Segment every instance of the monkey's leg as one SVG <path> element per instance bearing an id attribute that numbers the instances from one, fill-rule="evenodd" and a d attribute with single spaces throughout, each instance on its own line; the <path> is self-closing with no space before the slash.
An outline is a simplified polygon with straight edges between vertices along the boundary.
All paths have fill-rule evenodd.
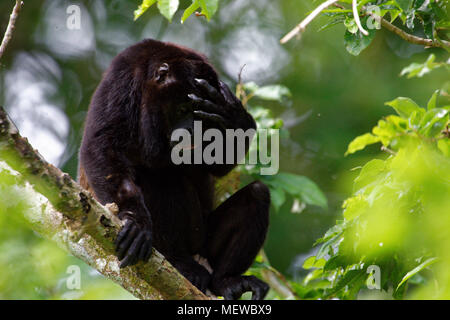
<path id="1" fill-rule="evenodd" d="M 269 219 L 270 194 L 268 188 L 262 183 L 258 181 L 250 184 L 237 192 L 217 208 L 209 217 L 208 224 L 207 258 L 213 270 L 210 288 L 214 294 L 222 296 L 226 299 L 239 299 L 244 292 L 252 291 L 252 300 L 259 300 L 264 298 L 269 288 L 267 284 L 253 276 L 241 276 L 251 265 L 258 252 L 262 246 L 267 232 Z"/>
<path id="2" fill-rule="evenodd" d="M 201 265 L 190 256 L 171 256 L 165 255 L 168 261 L 187 279 L 196 287 L 205 294 L 208 287 L 211 279 L 211 275 L 206 268 Z"/>

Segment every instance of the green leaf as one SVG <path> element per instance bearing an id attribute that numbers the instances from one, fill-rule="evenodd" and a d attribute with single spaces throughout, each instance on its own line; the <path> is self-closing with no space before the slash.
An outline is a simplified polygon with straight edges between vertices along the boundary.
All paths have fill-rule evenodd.
<path id="1" fill-rule="evenodd" d="M 366 134 L 356 137 L 348 146 L 348 148 L 345 154 L 346 157 L 348 154 L 352 154 L 358 151 L 363 149 L 368 145 L 376 143 L 381 141 L 380 138 L 370 133 L 366 133 Z"/>
<path id="2" fill-rule="evenodd" d="M 184 12 L 181 19 L 181 23 L 184 23 L 188 17 L 192 15 L 200 6 L 200 2 L 198 0 L 194 0 L 193 2 Z"/>
<path id="3" fill-rule="evenodd" d="M 326 263 L 326 260 L 324 259 L 318 259 L 314 256 L 311 256 L 305 260 L 302 267 L 305 269 L 318 268 L 323 268 Z"/>
<path id="4" fill-rule="evenodd" d="M 349 286 L 356 286 L 358 281 L 361 282 L 360 285 L 363 285 L 366 274 L 365 274 L 364 270 L 349 270 L 341 277 L 333 288 L 328 292 L 326 296 L 331 296 L 335 294 L 341 290 L 348 285 Z"/>
<path id="5" fill-rule="evenodd" d="M 399 290 L 400 287 L 413 276 L 421 271 L 427 267 L 437 262 L 437 258 L 433 257 L 435 258 L 430 258 L 425 261 L 421 264 L 409 272 L 403 277 L 401 281 L 398 285 L 396 289 L 396 291 Z"/>
<path id="6" fill-rule="evenodd" d="M 394 22 L 401 12 L 400 10 L 389 10 L 390 16 L 391 17 L 390 21 L 391 23 Z"/>
<path id="7" fill-rule="evenodd" d="M 354 34 L 358 32 L 358 27 L 354 19 L 352 18 L 346 17 L 344 24 L 347 29 L 347 31 L 353 34 Z"/>
<path id="8" fill-rule="evenodd" d="M 284 204 L 285 200 L 285 191 L 281 188 L 270 188 L 270 190 L 271 202 L 274 207 L 276 211 L 278 211 L 280 207 Z"/>
<path id="9" fill-rule="evenodd" d="M 423 117 L 419 125 L 419 133 L 428 137 L 437 137 L 445 127 L 448 121 L 448 111 L 444 109 L 436 108 L 428 111 L 426 113 Z"/>
<path id="10" fill-rule="evenodd" d="M 398 114 L 402 117 L 405 118 L 409 118 L 412 114 L 413 112 L 417 112 L 417 114 L 423 114 L 425 110 L 419 107 L 414 101 L 409 98 L 404 97 L 400 97 L 398 98 L 393 100 L 389 102 L 386 102 L 385 105 L 387 105 L 395 109 Z"/>
<path id="11" fill-rule="evenodd" d="M 326 24 L 322 26 L 318 29 L 318 32 L 325 30 L 331 27 L 339 24 L 343 22 L 346 19 L 343 17 L 338 17 L 334 19 Z"/>
<path id="12" fill-rule="evenodd" d="M 327 199 L 323 193 L 317 185 L 313 181 L 306 177 L 289 173 L 282 173 L 284 172 L 276 174 L 275 178 L 278 184 L 283 187 L 286 191 L 292 195 L 300 197 L 303 202 L 310 205 L 315 205 L 319 206 L 323 208 L 328 208 Z"/>
<path id="13" fill-rule="evenodd" d="M 440 90 L 439 89 L 435 91 L 434 92 L 432 96 L 428 102 L 427 107 L 428 111 L 429 110 L 433 109 L 437 107 L 437 99 L 440 94 Z"/>
<path id="14" fill-rule="evenodd" d="M 430 72 L 434 69 L 441 67 L 444 63 L 435 63 L 435 56 L 434 54 L 430 54 L 426 61 L 423 63 L 413 63 L 410 65 L 406 67 L 401 71 L 400 76 L 407 74 L 407 78 L 417 77 L 421 77 L 426 74 Z"/>
<path id="15" fill-rule="evenodd" d="M 447 139 L 442 139 L 437 142 L 437 146 L 439 149 L 445 156 L 450 157 L 450 139 L 445 138 Z"/>
<path id="16" fill-rule="evenodd" d="M 370 29 L 369 31 L 368 29 L 369 35 L 365 36 L 359 31 L 358 32 L 353 34 L 346 30 L 346 32 L 344 36 L 344 40 L 346 49 L 349 53 L 356 56 L 360 54 L 365 48 L 369 46 L 375 36 L 376 30 L 377 29 Z"/>
<path id="17" fill-rule="evenodd" d="M 157 5 L 160 12 L 165 18 L 166 18 L 170 23 L 179 6 L 179 0 L 158 0 L 158 1 Z"/>
<path id="18" fill-rule="evenodd" d="M 354 187 L 356 191 L 367 185 L 371 183 L 376 182 L 376 178 L 386 170 L 386 165 L 385 161 L 378 159 L 373 159 L 365 164 L 361 170 L 360 174 L 358 176 L 354 181 Z"/>
<path id="19" fill-rule="evenodd" d="M 310 269 L 314 266 L 315 258 L 316 260 L 315 256 L 310 256 L 312 257 L 307 258 L 304 262 L 302 267 L 305 269 Z"/>
<path id="20" fill-rule="evenodd" d="M 202 10 L 202 12 L 201 13 L 205 15 L 208 21 L 210 20 L 213 15 L 214 15 L 218 8 L 218 0 L 199 0 Z"/>
<path id="21" fill-rule="evenodd" d="M 343 214 L 345 219 L 348 221 L 353 219 L 361 215 L 366 209 L 368 205 L 366 200 L 365 200 L 361 194 L 356 195 L 345 200 L 343 206 L 344 210 Z"/>
<path id="22" fill-rule="evenodd" d="M 138 7 L 138 9 L 134 11 L 134 20 L 136 20 L 152 6 L 158 0 L 143 0 L 142 4 Z"/>
<path id="23" fill-rule="evenodd" d="M 282 85 L 272 85 L 260 87 L 255 84 L 254 82 L 250 82 L 245 85 L 245 89 L 251 92 L 254 96 L 264 100 L 275 101 L 282 102 L 284 98 L 287 98 L 291 97 L 291 93 L 289 89 Z"/>
<path id="24" fill-rule="evenodd" d="M 326 271 L 327 271 L 335 269 L 339 267 L 345 267 L 345 260 L 342 255 L 338 255 L 331 257 L 326 263 L 323 268 L 325 272 Z"/>
<path id="25" fill-rule="evenodd" d="M 345 226 L 345 222 L 344 224 L 342 220 L 338 220 L 336 225 L 335 225 L 329 229 L 327 231 L 323 237 L 316 240 L 314 244 L 314 246 L 318 244 L 323 243 L 331 239 L 332 238 L 336 238 L 341 235 Z"/>
<path id="26" fill-rule="evenodd" d="M 413 0 L 396 0 L 396 2 L 399 6 L 404 12 L 408 12 L 411 8 L 413 3 Z"/>

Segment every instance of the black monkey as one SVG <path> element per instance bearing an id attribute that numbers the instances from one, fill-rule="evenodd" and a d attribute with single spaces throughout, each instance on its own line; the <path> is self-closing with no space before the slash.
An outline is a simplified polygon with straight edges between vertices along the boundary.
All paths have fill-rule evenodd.
<path id="1" fill-rule="evenodd" d="M 111 63 L 93 97 L 88 111 L 80 154 L 79 180 L 82 186 L 91 191 L 102 204 L 115 202 L 120 209 L 119 217 L 127 220 L 116 241 L 117 253 L 122 268 L 148 259 L 153 246 L 163 254 L 183 275 L 202 291 L 209 289 L 215 294 L 230 299 L 238 299 L 245 291 L 253 291 L 252 299 L 263 299 L 268 290 L 267 284 L 253 276 L 241 276 L 251 264 L 263 244 L 268 228 L 270 197 L 268 188 L 261 182 L 253 182 L 237 192 L 217 208 L 213 209 L 214 195 L 214 179 L 228 173 L 235 165 L 228 164 L 174 165 L 170 158 L 171 150 L 170 136 L 174 129 L 191 126 L 193 120 L 202 120 L 205 127 L 220 129 L 256 129 L 255 121 L 225 84 L 219 80 L 215 70 L 204 56 L 190 49 L 173 44 L 148 39 L 130 47 L 119 54 Z M 194 259 L 193 255 L 199 255 L 207 259 L 212 269 L 212 274 Z"/>

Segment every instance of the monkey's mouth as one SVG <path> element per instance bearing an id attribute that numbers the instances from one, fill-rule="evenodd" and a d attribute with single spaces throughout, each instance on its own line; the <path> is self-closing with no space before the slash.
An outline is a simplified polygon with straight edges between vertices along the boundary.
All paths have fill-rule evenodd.
<path id="1" fill-rule="evenodd" d="M 192 150 L 196 148 L 196 146 L 193 142 L 194 132 L 194 118 L 192 112 L 186 112 L 186 110 L 183 110 L 184 115 L 179 118 L 172 127 L 171 132 L 169 132 L 170 147 L 172 148 L 177 145 L 181 143 L 181 150 Z M 185 139 L 187 135 L 191 138 L 188 140 L 193 143 L 186 143 Z M 178 137 L 176 138 L 180 140 L 173 140 L 173 137 Z"/>

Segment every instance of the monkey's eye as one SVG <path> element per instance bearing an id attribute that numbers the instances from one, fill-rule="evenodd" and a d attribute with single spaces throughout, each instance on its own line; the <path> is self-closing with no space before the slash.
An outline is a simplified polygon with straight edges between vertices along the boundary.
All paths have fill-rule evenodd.
<path id="1" fill-rule="evenodd" d="M 168 74 L 169 70 L 169 65 L 166 63 L 164 63 L 160 65 L 157 71 L 155 76 L 155 80 L 159 83 L 163 82 L 166 78 Z"/>

